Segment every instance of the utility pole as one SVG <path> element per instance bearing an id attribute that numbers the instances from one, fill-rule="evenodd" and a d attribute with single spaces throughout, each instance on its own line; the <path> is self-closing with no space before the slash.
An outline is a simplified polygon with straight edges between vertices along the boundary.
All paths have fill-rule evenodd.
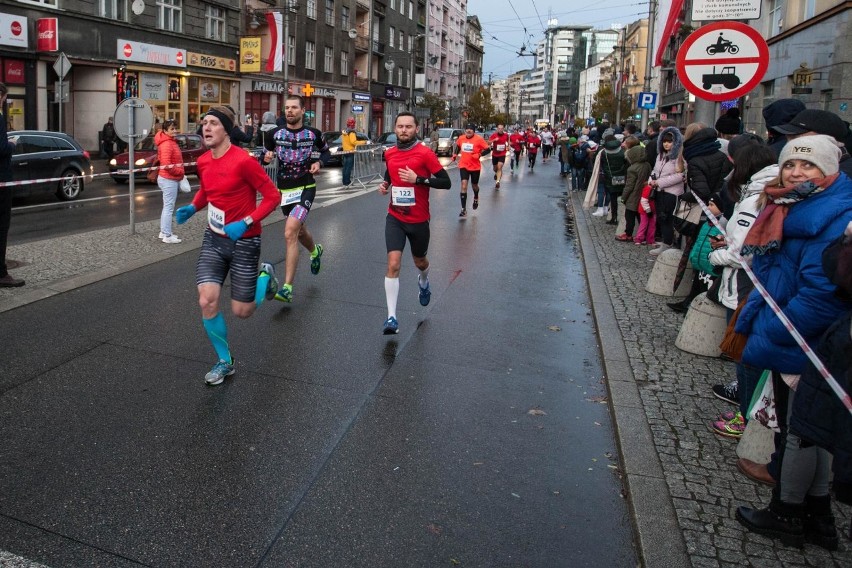
<path id="1" fill-rule="evenodd" d="M 653 52 L 654 22 L 657 9 L 657 0 L 650 0 L 649 9 L 647 38 L 646 47 L 646 56 L 645 71 L 643 87 L 643 92 L 650 92 L 651 88 L 651 75 L 653 63 Z M 641 114 L 641 132 L 646 132 L 649 120 L 649 109 L 643 108 Z"/>

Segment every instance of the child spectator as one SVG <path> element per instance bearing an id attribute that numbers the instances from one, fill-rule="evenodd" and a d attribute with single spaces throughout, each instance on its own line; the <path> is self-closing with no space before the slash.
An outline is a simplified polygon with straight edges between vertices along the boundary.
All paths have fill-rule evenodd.
<path id="1" fill-rule="evenodd" d="M 642 190 L 650 174 L 651 166 L 647 161 L 645 150 L 639 145 L 637 139 L 637 144 L 626 150 L 625 155 L 628 165 L 625 184 L 621 199 L 625 206 L 625 232 L 615 237 L 618 241 L 627 242 L 633 241 L 633 232 L 639 213 L 638 213 Z M 635 137 L 627 137 L 632 138 L 636 141 Z"/>

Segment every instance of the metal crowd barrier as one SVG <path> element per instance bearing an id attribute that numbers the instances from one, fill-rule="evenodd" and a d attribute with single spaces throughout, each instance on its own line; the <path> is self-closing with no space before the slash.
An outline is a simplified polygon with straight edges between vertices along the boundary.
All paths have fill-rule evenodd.
<path id="1" fill-rule="evenodd" d="M 383 146 L 379 144 L 364 144 L 356 147 L 352 182 L 360 185 L 363 189 L 367 190 L 367 184 L 374 181 L 383 179 L 386 167 L 383 157 Z"/>

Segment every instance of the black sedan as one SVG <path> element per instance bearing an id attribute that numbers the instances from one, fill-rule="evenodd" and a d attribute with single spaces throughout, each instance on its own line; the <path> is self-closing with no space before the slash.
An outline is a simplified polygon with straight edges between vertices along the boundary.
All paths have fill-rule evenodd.
<path id="1" fill-rule="evenodd" d="M 14 188 L 14 197 L 25 197 L 37 192 L 53 191 L 60 200 L 76 200 L 84 189 L 84 185 L 93 180 L 94 168 L 90 160 L 90 154 L 72 137 L 60 132 L 23 130 L 8 132 L 8 139 L 16 144 L 12 159 L 13 181 L 39 180 L 37 182 L 19 185 Z"/>

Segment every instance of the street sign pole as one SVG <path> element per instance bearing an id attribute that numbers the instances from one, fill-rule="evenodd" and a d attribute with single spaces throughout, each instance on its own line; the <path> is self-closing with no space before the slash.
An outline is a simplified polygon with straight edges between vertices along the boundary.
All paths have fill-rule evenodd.
<path id="1" fill-rule="evenodd" d="M 59 89 L 58 98 L 59 107 L 58 112 L 59 125 L 58 130 L 64 133 L 63 112 L 64 96 L 65 92 L 64 79 L 71 67 L 70 62 L 64 52 L 60 52 L 53 66 L 54 69 L 59 79 L 58 84 Z"/>
<path id="2" fill-rule="evenodd" d="M 153 111 L 146 101 L 136 98 L 127 98 L 118 105 L 114 113 L 114 123 L 117 136 L 128 143 L 128 162 L 129 200 L 130 230 L 131 235 L 135 234 L 135 174 L 136 170 L 135 161 L 135 146 L 137 139 L 144 138 L 154 125 Z"/>
<path id="3" fill-rule="evenodd" d="M 657 0 L 650 0 L 649 7 L 648 30 L 646 52 L 645 73 L 643 87 L 643 92 L 651 92 L 651 75 L 653 64 L 654 32 L 654 27 Z M 649 109 L 642 107 L 641 116 L 641 133 L 645 134 L 649 121 Z"/>

